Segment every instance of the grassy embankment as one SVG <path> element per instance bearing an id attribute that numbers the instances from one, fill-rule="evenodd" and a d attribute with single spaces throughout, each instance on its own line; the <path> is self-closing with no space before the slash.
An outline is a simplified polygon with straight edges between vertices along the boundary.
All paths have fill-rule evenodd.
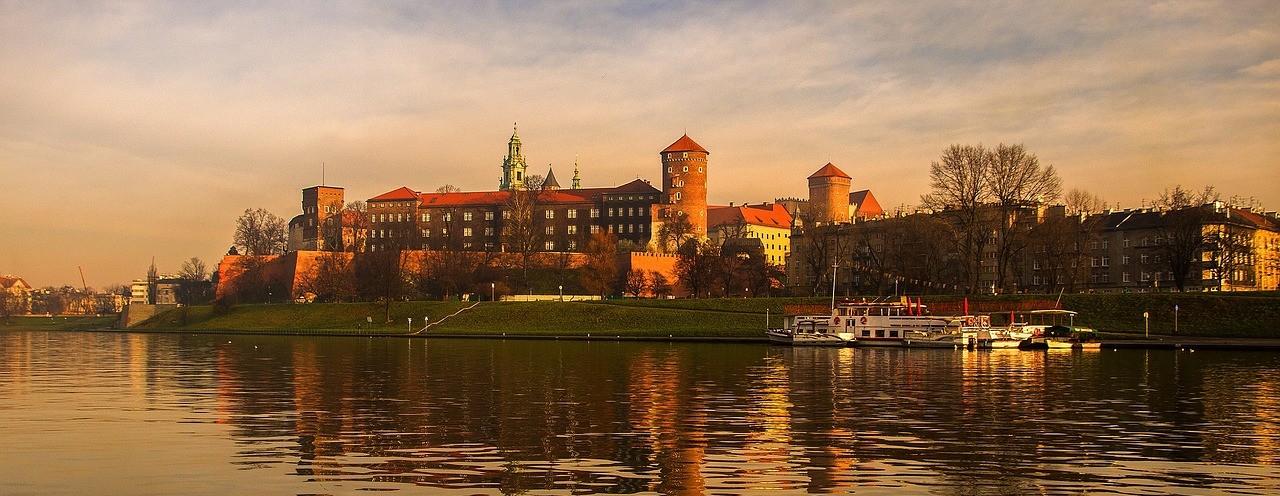
<path id="1" fill-rule="evenodd" d="M 425 334 L 478 335 L 484 334 L 555 335 L 726 337 L 759 337 L 765 325 L 766 309 L 771 315 L 771 324 L 778 325 L 784 303 L 827 303 L 827 298 L 774 298 L 764 299 L 611 300 L 600 302 L 485 302 L 428 330 Z M 1196 336 L 1280 338 L 1280 297 L 1275 294 L 1233 295 L 1192 293 L 1184 294 L 1099 294 L 1063 296 L 1063 307 L 1081 312 L 1077 323 L 1105 332 L 1143 332 L 1142 311 L 1150 312 L 1152 334 L 1174 334 L 1174 304 L 1179 307 L 1178 335 Z M 167 312 L 137 327 L 142 330 L 303 332 L 346 333 L 406 333 L 408 317 L 413 317 L 415 330 L 421 327 L 424 314 L 434 322 L 470 303 L 413 301 L 393 304 L 391 322 L 386 324 L 382 305 L 369 303 L 240 305 L 223 314 L 215 314 L 210 307 L 196 306 Z M 1057 296 L 1015 295 L 994 297 L 969 297 L 976 304 L 981 301 L 1033 298 L 1053 300 Z M 955 301 L 955 296 L 925 297 L 926 304 L 932 300 Z"/>
<path id="2" fill-rule="evenodd" d="M 62 331 L 75 330 L 83 330 L 107 328 L 114 326 L 117 320 L 115 316 L 98 317 L 94 316 L 13 316 L 5 320 L 0 320 L 0 330 L 9 329 L 34 330 L 58 330 Z"/>

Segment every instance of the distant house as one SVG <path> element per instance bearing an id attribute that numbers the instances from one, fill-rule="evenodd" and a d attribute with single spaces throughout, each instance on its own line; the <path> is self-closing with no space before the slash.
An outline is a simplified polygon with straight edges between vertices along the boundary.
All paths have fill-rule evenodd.
<path id="1" fill-rule="evenodd" d="M 0 292 L 5 293 L 5 298 L 0 303 L 6 305 L 9 314 L 26 314 L 30 312 L 32 287 L 26 281 L 20 277 L 12 276 L 0 276 Z"/>

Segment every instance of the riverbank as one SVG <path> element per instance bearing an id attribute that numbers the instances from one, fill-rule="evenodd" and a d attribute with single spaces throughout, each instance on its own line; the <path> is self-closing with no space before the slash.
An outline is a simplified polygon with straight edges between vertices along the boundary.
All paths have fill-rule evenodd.
<path id="1" fill-rule="evenodd" d="M 132 329 L 142 331 L 212 332 L 280 334 L 369 335 L 504 336 L 562 337 L 611 336 L 618 338 L 716 339 L 757 340 L 767 325 L 779 326 L 785 304 L 829 304 L 827 298 L 753 298 L 749 299 L 610 300 L 587 302 L 448 302 L 414 301 L 393 303 L 389 322 L 383 305 L 375 303 L 307 304 L 245 304 L 218 313 L 210 306 L 188 306 L 164 312 Z M 1062 307 L 1080 312 L 1077 324 L 1098 328 L 1105 339 L 1140 340 L 1144 332 L 1142 312 L 1150 312 L 1150 334 L 1181 338 L 1196 337 L 1248 339 L 1280 339 L 1280 298 L 1277 293 L 1249 294 L 1164 293 L 1158 294 L 1091 294 L 1062 296 Z M 0 328 L 64 330 L 104 329 L 113 326 L 113 317 L 14 317 Z M 975 307 L 982 303 L 1033 299 L 1053 301 L 1057 296 L 1034 295 L 968 297 Z M 955 296 L 924 297 L 925 304 L 957 300 Z M 424 317 L 433 324 L 423 332 Z M 1178 306 L 1176 330 L 1173 307 Z"/>

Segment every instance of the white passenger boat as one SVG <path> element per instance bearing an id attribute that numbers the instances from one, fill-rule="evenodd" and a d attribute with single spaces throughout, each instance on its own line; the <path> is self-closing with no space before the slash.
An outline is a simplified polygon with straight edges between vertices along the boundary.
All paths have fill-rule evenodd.
<path id="1" fill-rule="evenodd" d="M 846 338 L 855 346 L 955 347 L 958 342 L 959 332 L 951 317 L 928 315 L 927 307 L 921 302 L 902 298 L 897 301 L 882 302 L 844 301 L 835 306 L 829 325 L 839 335 Z"/>
<path id="2" fill-rule="evenodd" d="M 799 346 L 834 346 L 841 347 L 849 344 L 846 339 L 831 331 L 830 326 L 830 317 L 825 315 L 797 315 L 784 317 L 784 327 L 767 329 L 766 333 L 771 343 Z"/>

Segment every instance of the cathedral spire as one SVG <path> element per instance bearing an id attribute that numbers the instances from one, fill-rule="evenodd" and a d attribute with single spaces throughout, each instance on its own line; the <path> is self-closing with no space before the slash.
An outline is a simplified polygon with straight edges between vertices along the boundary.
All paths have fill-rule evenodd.
<path id="1" fill-rule="evenodd" d="M 518 135 L 518 130 L 515 123 L 513 123 L 513 133 L 508 144 L 508 152 L 503 161 L 502 168 L 503 172 L 500 182 L 500 190 L 513 190 L 518 189 L 524 184 L 526 164 L 525 159 L 521 151 L 522 143 Z"/>
<path id="2" fill-rule="evenodd" d="M 575 163 L 574 174 L 572 180 L 571 188 L 577 190 L 575 189 L 580 189 L 580 179 L 579 172 L 578 159 L 575 154 Z"/>

